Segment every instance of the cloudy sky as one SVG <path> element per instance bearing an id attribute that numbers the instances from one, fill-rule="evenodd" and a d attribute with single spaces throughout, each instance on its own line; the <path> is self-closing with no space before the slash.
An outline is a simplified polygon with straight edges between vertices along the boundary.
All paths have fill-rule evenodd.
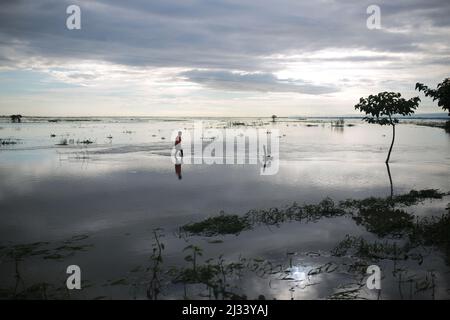
<path id="1" fill-rule="evenodd" d="M 363 96 L 381 91 L 397 91 L 407 98 L 417 95 L 413 88 L 417 80 L 433 86 L 450 75 L 450 2 L 446 0 L 351 1 L 347 0 L 272 0 L 96 0 L 0 0 L 0 114 L 83 116 L 91 115 L 206 116 L 278 116 L 346 115 L 355 113 L 353 106 Z M 66 8 L 73 3 L 81 8 L 81 30 L 69 30 L 66 26 Z M 381 29 L 367 29 L 366 22 L 369 16 L 366 10 L 373 3 L 381 8 Z M 441 112 L 431 100 L 423 98 L 420 112 Z"/>

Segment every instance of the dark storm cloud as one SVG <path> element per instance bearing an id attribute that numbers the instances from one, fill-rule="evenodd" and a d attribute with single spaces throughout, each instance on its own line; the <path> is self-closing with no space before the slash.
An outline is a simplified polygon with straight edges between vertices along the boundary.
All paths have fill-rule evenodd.
<path id="1" fill-rule="evenodd" d="M 197 83 L 216 89 L 220 89 L 240 91 L 271 92 L 291 92 L 311 94 L 321 94 L 330 93 L 338 91 L 337 87 L 331 86 L 315 85 L 296 80 L 288 79 L 278 79 L 273 74 L 267 73 L 235 73 L 227 71 L 196 70 L 192 70 L 180 74 L 181 77 L 186 77 L 188 81 Z"/>
<path id="2" fill-rule="evenodd" d="M 305 53 L 327 49 L 364 49 L 382 52 L 420 52 L 428 55 L 427 45 L 438 43 L 444 44 L 442 55 L 449 55 L 448 35 L 429 35 L 428 26 L 449 27 L 450 6 L 448 0 L 413 1 L 409 0 L 376 2 L 381 8 L 383 30 L 367 30 L 366 25 L 366 8 L 374 1 L 309 1 L 287 0 L 269 1 L 265 0 L 251 1 L 169 0 L 99 1 L 22 0 L 18 1 L 2 1 L 0 5 L 0 61 L 12 64 L 35 57 L 40 57 L 62 61 L 69 59 L 88 59 L 105 61 L 135 66 L 152 66 L 272 72 L 281 68 L 277 61 L 263 58 L 275 54 Z M 73 31 L 65 29 L 66 7 L 71 4 L 79 4 L 82 12 L 82 29 Z M 350 61 L 366 61 L 379 58 L 359 56 L 346 58 Z M 386 32 L 388 28 L 413 28 L 413 32 Z"/>

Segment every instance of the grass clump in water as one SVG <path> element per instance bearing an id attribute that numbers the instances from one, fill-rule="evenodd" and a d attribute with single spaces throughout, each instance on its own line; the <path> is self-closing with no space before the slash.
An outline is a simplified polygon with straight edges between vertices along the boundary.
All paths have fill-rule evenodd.
<path id="1" fill-rule="evenodd" d="M 347 255 L 364 259 L 381 260 L 381 259 L 398 260 L 406 260 L 408 257 L 407 253 L 409 249 L 408 245 L 401 246 L 396 243 L 390 243 L 386 241 L 382 242 L 378 241 L 372 242 L 367 242 L 364 238 L 347 235 L 345 239 L 338 244 L 332 251 L 333 256 L 343 257 Z"/>
<path id="2" fill-rule="evenodd" d="M 390 236 L 396 238 L 400 238 L 412 230 L 414 226 L 414 216 L 401 209 L 364 209 L 360 210 L 358 214 L 353 216 L 353 218 L 358 225 L 362 225 L 370 232 L 382 237 Z"/>
<path id="3" fill-rule="evenodd" d="M 5 139 L 0 139 L 0 145 L 14 145 L 18 143 L 18 140 L 16 139 L 12 139 L 9 138 Z"/>
<path id="4" fill-rule="evenodd" d="M 86 140 L 77 141 L 77 144 L 84 144 L 86 145 L 95 143 L 93 141 L 89 139 L 84 139 Z"/>
<path id="5" fill-rule="evenodd" d="M 282 223 L 294 221 L 303 222 L 314 222 L 324 218 L 333 218 L 347 215 L 351 217 L 359 224 L 365 226 L 367 230 L 381 237 L 388 236 L 398 238 L 411 233 L 414 228 L 414 216 L 402 209 L 395 208 L 396 204 L 403 207 L 411 206 L 428 199 L 439 199 L 448 194 L 435 189 L 427 189 L 419 191 L 413 190 L 406 194 L 383 198 L 373 197 L 357 200 L 350 199 L 336 203 L 330 198 L 326 198 L 317 204 L 308 204 L 300 205 L 295 202 L 290 207 L 280 208 L 258 209 L 250 210 L 244 216 L 232 215 L 227 215 L 222 212 L 219 216 L 208 218 L 200 222 L 184 225 L 180 229 L 192 234 L 210 236 L 225 234 L 238 234 L 243 231 L 251 229 L 255 225 L 273 225 L 277 226 Z"/>
<path id="6" fill-rule="evenodd" d="M 436 189 L 426 189 L 422 190 L 411 190 L 408 194 L 398 195 L 393 197 L 393 201 L 397 203 L 402 204 L 408 206 L 416 204 L 421 201 L 428 199 L 442 199 L 442 197 L 447 194 L 445 194 Z"/>
<path id="7" fill-rule="evenodd" d="M 207 218 L 206 220 L 200 222 L 188 224 L 181 227 L 182 230 L 193 234 L 200 234 L 208 236 L 223 234 L 238 234 L 245 230 L 250 229 L 250 225 L 246 219 L 237 215 L 227 215 L 222 212 L 219 216 Z"/>
<path id="8" fill-rule="evenodd" d="M 247 221 L 252 224 L 256 224 L 273 225 L 277 226 L 284 222 L 297 221 L 313 222 L 326 217 L 330 218 L 344 215 L 346 212 L 335 204 L 333 200 L 327 197 L 318 204 L 300 205 L 295 202 L 290 206 L 285 208 L 274 208 L 255 210 L 250 210 L 245 216 Z"/>
<path id="9" fill-rule="evenodd" d="M 415 227 L 414 230 L 410 236 L 411 242 L 416 245 L 434 246 L 441 249 L 445 255 L 448 263 L 450 264 L 450 203 L 447 208 L 448 212 L 440 217 L 423 218 Z"/>
<path id="10" fill-rule="evenodd" d="M 426 189 L 422 190 L 411 190 L 408 194 L 396 195 L 397 196 L 383 198 L 371 197 L 360 200 L 354 200 L 350 199 L 340 202 L 340 207 L 347 209 L 355 208 L 358 209 L 363 210 L 367 209 L 372 210 L 379 210 L 392 207 L 396 205 L 411 206 L 428 199 L 441 199 L 447 194 L 435 189 Z"/>

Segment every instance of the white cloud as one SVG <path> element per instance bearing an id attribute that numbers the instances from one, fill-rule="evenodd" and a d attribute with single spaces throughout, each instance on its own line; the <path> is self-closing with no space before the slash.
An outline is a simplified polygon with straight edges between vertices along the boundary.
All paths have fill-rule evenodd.
<path id="1" fill-rule="evenodd" d="M 39 93 L 4 93 L 0 103 L 0 113 L 24 107 L 23 113 L 49 114 L 58 110 L 62 113 L 86 112 L 79 106 L 91 101 L 96 113 L 165 114 L 237 113 L 258 115 L 261 110 L 282 109 L 278 113 L 347 113 L 361 95 L 384 90 L 401 91 L 406 95 L 414 94 L 413 84 L 417 81 L 435 84 L 450 73 L 450 25 L 448 0 L 419 0 L 379 1 L 382 18 L 382 30 L 367 30 L 366 25 L 366 8 L 372 1 L 300 1 L 296 0 L 262 1 L 209 0 L 187 1 L 183 0 L 127 1 L 24 0 L 3 2 L 0 9 L 0 72 L 22 71 L 43 73 L 49 77 L 47 88 L 41 87 Z M 78 4 L 82 11 L 82 29 L 72 32 L 65 28 L 65 8 L 70 4 Z M 69 86 L 62 88 L 54 87 L 52 79 Z M 64 96 L 69 96 L 71 101 L 60 106 Z M 34 84 L 31 76 L 24 86 Z M 32 100 L 38 95 L 44 104 Z"/>

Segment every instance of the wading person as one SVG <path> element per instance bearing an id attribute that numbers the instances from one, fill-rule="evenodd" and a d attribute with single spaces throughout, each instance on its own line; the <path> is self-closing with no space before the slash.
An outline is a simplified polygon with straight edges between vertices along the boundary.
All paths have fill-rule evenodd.
<path id="1" fill-rule="evenodd" d="M 177 156 L 178 152 L 182 155 L 180 156 L 183 157 L 183 150 L 181 144 L 182 139 L 181 138 L 182 132 L 180 131 L 179 130 L 178 135 L 175 140 L 175 157 Z"/>

